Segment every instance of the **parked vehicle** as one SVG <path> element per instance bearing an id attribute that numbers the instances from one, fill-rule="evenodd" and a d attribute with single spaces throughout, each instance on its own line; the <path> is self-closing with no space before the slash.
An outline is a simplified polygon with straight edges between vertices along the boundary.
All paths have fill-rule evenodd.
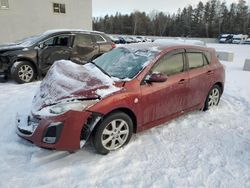
<path id="1" fill-rule="evenodd" d="M 126 43 L 130 44 L 131 43 L 135 43 L 136 42 L 132 37 L 126 36 L 124 37 L 123 37 L 126 42 Z"/>
<path id="2" fill-rule="evenodd" d="M 132 43 L 138 43 L 140 41 L 134 36 L 129 36 L 129 37 L 132 41 Z"/>
<path id="3" fill-rule="evenodd" d="M 120 44 L 120 39 L 118 37 L 111 35 L 109 35 L 110 38 L 112 42 L 114 42 L 116 44 Z"/>
<path id="4" fill-rule="evenodd" d="M 250 42 L 250 38 L 246 39 L 243 43 L 244 44 L 248 44 L 249 46 Z"/>
<path id="5" fill-rule="evenodd" d="M 135 37 L 140 41 L 138 42 L 146 42 L 146 40 L 147 42 L 146 37 L 139 36 Z"/>
<path id="6" fill-rule="evenodd" d="M 130 37 L 133 41 L 133 43 L 136 43 L 143 42 L 141 38 L 136 36 L 130 36 L 129 39 Z"/>
<path id="7" fill-rule="evenodd" d="M 233 38 L 232 43 L 235 44 L 240 44 L 244 42 L 248 37 L 248 35 L 238 34 L 240 35 L 234 35 Z"/>
<path id="8" fill-rule="evenodd" d="M 10 76 L 18 83 L 23 83 L 32 82 L 38 75 L 42 75 L 46 74 L 50 67 L 56 60 L 65 59 L 69 59 L 77 63 L 83 64 L 91 60 L 92 60 L 115 47 L 114 43 L 112 43 L 109 37 L 102 32 L 78 30 L 50 30 L 40 35 L 24 39 L 13 44 L 3 45 L 0 46 L 0 77 L 5 80 Z"/>
<path id="9" fill-rule="evenodd" d="M 219 39 L 219 43 L 232 43 L 233 37 L 235 35 L 231 34 L 224 34 L 220 35 Z"/>
<path id="10" fill-rule="evenodd" d="M 147 37 L 145 42 L 154 42 L 154 39 L 148 38 Z"/>
<path id="11" fill-rule="evenodd" d="M 127 43 L 125 39 L 123 39 L 125 38 L 120 36 L 118 37 L 119 39 L 119 44 L 126 44 Z"/>
<path id="12" fill-rule="evenodd" d="M 99 57 L 92 62 L 81 66 L 65 61 L 55 63 L 41 84 L 40 89 L 33 100 L 32 114 L 27 118 L 17 117 L 17 134 L 43 148 L 72 151 L 79 149 L 91 137 L 97 153 L 104 154 L 120 148 L 129 142 L 131 135 L 171 120 L 181 115 L 194 110 L 206 110 L 218 105 L 219 101 L 224 89 L 225 72 L 223 66 L 218 60 L 214 49 L 199 46 L 179 44 L 145 43 L 147 44 L 132 44 L 119 47 Z"/>

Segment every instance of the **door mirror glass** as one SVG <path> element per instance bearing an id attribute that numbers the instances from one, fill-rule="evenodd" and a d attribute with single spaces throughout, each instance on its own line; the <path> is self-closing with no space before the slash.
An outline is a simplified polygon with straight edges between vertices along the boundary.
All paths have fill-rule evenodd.
<path id="1" fill-rule="evenodd" d="M 167 76 L 163 75 L 165 74 L 159 73 L 153 73 L 151 74 L 146 76 L 145 81 L 149 83 L 156 82 L 165 82 L 167 80 Z"/>
<path id="2" fill-rule="evenodd" d="M 40 43 L 39 45 L 38 43 L 38 48 L 43 49 L 45 47 L 44 43 Z"/>

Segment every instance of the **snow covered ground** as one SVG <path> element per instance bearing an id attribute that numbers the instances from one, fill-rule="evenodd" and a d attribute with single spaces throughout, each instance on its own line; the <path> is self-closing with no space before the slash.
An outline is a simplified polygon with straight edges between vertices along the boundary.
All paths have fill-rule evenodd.
<path id="1" fill-rule="evenodd" d="M 181 117 L 167 124 L 145 131 L 134 136 L 128 145 L 124 148 L 104 156 L 96 155 L 90 144 L 72 155 L 66 152 L 51 151 L 39 148 L 18 137 L 15 132 L 15 117 L 17 112 L 29 112 L 32 99 L 41 82 L 36 82 L 28 84 L 19 85 L 11 81 L 7 83 L 0 83 L 0 127 L 1 131 L 0 142 L 0 186 L 5 188 L 24 187 L 103 187 L 214 187 L 224 187 L 237 188 L 250 187 L 250 72 L 242 71 L 245 58 L 250 58 L 250 46 L 213 44 L 208 44 L 219 50 L 229 50 L 235 53 L 235 62 L 224 62 L 226 69 L 226 83 L 225 90 L 218 107 L 206 112 L 197 111 Z"/>

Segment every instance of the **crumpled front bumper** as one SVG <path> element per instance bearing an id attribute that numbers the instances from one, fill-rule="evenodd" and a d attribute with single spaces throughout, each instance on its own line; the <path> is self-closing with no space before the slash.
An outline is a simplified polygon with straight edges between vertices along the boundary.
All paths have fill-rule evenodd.
<path id="1" fill-rule="evenodd" d="M 4 82 L 7 81 L 8 77 L 8 69 L 7 65 L 0 61 L 0 82 Z"/>
<path id="2" fill-rule="evenodd" d="M 87 122 L 92 113 L 87 111 L 83 112 L 69 111 L 64 114 L 56 116 L 50 117 L 46 117 L 38 118 L 31 116 L 17 116 L 16 120 L 17 132 L 19 136 L 28 140 L 36 145 L 40 147 L 51 149 L 71 151 L 74 151 L 80 148 L 81 132 L 83 127 L 87 126 Z"/>

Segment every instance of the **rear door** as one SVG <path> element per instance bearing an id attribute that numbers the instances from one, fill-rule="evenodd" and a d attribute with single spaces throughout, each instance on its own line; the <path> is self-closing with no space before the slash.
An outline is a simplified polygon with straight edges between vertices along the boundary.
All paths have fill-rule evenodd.
<path id="1" fill-rule="evenodd" d="M 55 61 L 64 59 L 67 60 L 70 58 L 71 51 L 70 44 L 71 39 L 71 35 L 67 34 L 62 34 L 60 35 L 54 36 L 49 38 L 42 43 L 41 44 L 42 46 L 43 47 L 38 50 L 38 56 L 39 66 L 40 70 L 44 73 L 46 73 L 50 67 Z"/>
<path id="2" fill-rule="evenodd" d="M 153 72 L 159 72 L 168 76 L 167 82 L 157 83 L 153 83 L 147 84 L 145 83 L 141 85 L 141 97 L 142 95 L 141 102 L 142 100 L 141 106 L 143 121 L 144 125 L 167 117 L 172 115 L 185 109 L 187 105 L 187 95 L 188 73 L 184 70 L 186 69 L 184 61 L 184 50 L 175 50 L 169 53 L 168 53 L 161 58 L 152 69 L 149 73 L 150 74 Z"/>
<path id="3" fill-rule="evenodd" d="M 210 54 L 206 52 L 193 49 L 187 49 L 186 52 L 186 56 L 188 64 L 189 82 L 189 89 L 188 96 L 189 94 L 188 101 L 188 107 L 190 108 L 203 103 L 205 102 L 204 100 L 206 97 L 209 91 L 211 84 L 213 75 L 213 71 L 209 69 L 209 64 L 211 57 L 209 57 Z"/>
<path id="4" fill-rule="evenodd" d="M 89 34 L 80 33 L 75 35 L 73 43 L 73 47 L 72 51 L 71 60 L 77 63 L 83 64 L 88 62 L 89 61 L 96 55 L 99 53 L 99 45 L 98 45 L 90 34 Z"/>
<path id="5" fill-rule="evenodd" d="M 92 35 L 94 38 L 95 42 L 99 45 L 100 49 L 100 54 L 102 54 L 111 50 L 112 48 L 112 44 L 111 46 L 112 41 L 107 37 L 106 38 L 100 34 L 96 33 L 97 34 L 92 34 Z"/>

